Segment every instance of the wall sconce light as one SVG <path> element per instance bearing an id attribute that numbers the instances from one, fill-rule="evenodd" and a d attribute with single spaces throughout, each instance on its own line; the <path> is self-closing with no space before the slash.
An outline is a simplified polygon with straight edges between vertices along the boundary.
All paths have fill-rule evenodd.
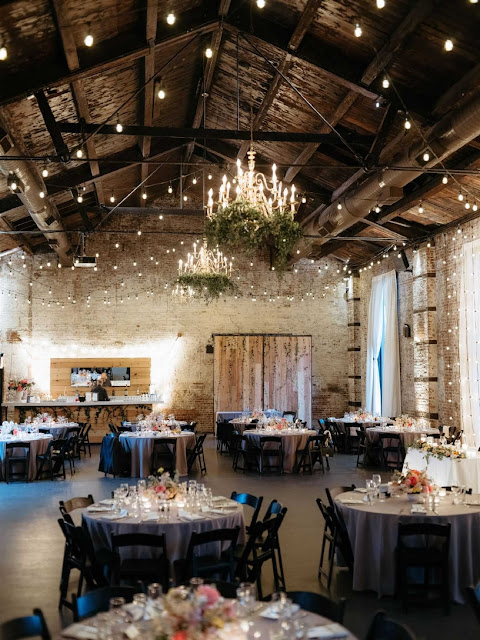
<path id="1" fill-rule="evenodd" d="M 406 338 L 411 338 L 411 330 L 410 325 L 406 324 L 404 324 L 403 327 L 403 336 Z"/>

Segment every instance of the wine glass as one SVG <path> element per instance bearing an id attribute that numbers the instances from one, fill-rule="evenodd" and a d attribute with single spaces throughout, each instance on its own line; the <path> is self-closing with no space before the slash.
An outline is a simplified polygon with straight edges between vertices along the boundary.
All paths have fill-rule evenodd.
<path id="1" fill-rule="evenodd" d="M 366 480 L 367 497 L 368 503 L 368 504 L 372 504 L 374 502 L 374 498 L 376 491 L 376 486 L 374 481 L 370 479 L 371 480 Z"/>

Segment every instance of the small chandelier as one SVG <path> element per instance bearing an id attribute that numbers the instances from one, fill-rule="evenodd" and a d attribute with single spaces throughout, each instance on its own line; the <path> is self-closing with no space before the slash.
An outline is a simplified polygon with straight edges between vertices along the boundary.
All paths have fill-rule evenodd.
<path id="1" fill-rule="evenodd" d="M 235 190 L 233 191 L 231 183 L 227 179 L 227 175 L 223 176 L 222 183 L 219 190 L 218 207 L 225 209 L 235 200 L 243 201 L 260 210 L 265 217 L 270 218 L 274 212 L 284 213 L 289 211 L 293 217 L 296 211 L 295 186 L 292 185 L 290 191 L 286 187 L 282 189 L 282 182 L 277 180 L 276 171 L 276 164 L 272 166 L 271 184 L 263 173 L 255 172 L 255 153 L 252 145 L 248 153 L 248 172 L 242 169 L 240 159 L 237 159 L 237 173 Z M 213 188 L 208 191 L 207 214 L 210 218 L 214 216 Z"/>
<path id="2" fill-rule="evenodd" d="M 179 260 L 178 274 L 174 284 L 175 288 L 172 290 L 172 294 L 182 299 L 203 298 L 209 301 L 224 294 L 232 293 L 236 288 L 231 279 L 233 263 L 219 250 L 213 251 L 208 248 L 206 239 L 204 239 L 202 247 L 198 250 L 196 241 L 193 245 L 193 253 L 188 253 L 186 261 Z"/>

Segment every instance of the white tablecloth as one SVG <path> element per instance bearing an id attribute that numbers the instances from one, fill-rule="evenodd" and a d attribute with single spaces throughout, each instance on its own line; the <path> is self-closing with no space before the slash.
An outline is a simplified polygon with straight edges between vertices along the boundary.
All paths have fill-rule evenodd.
<path id="1" fill-rule="evenodd" d="M 445 458 L 441 460 L 432 456 L 428 458 L 423 452 L 415 449 L 410 449 L 408 452 L 404 462 L 404 472 L 407 467 L 411 469 L 422 470 L 426 469 L 430 478 L 439 486 L 464 486 L 472 489 L 474 493 L 480 493 L 480 457 L 461 459 L 453 459 Z"/>
<path id="2" fill-rule="evenodd" d="M 165 534 L 168 560 L 172 565 L 175 560 L 186 557 L 188 546 L 192 532 L 201 532 L 225 528 L 233 528 L 240 525 L 238 541 L 239 546 L 245 544 L 246 540 L 245 526 L 242 505 L 237 504 L 235 510 L 223 515 L 208 514 L 204 519 L 188 522 L 179 520 L 177 516 L 177 507 L 172 503 L 170 518 L 168 522 L 164 520 L 157 522 L 144 522 L 129 518 L 113 521 L 105 519 L 103 513 L 90 513 L 85 509 L 83 510 L 82 519 L 90 534 L 95 551 L 104 548 L 111 548 L 111 534 L 144 533 L 159 535 Z M 148 557 L 155 552 L 150 548 L 138 547 L 138 557 Z M 205 545 L 205 554 L 215 553 L 215 548 L 210 549 Z"/>
<path id="3" fill-rule="evenodd" d="M 312 430 L 308 430 L 299 432 L 283 431 L 280 430 L 272 432 L 259 431 L 255 430 L 247 430 L 243 433 L 251 442 L 253 446 L 260 447 L 260 438 L 263 436 L 278 436 L 282 437 L 282 441 L 284 456 L 283 472 L 292 473 L 295 464 L 296 451 L 303 449 L 306 445 L 309 436 L 313 436 L 317 433 Z M 272 448 L 276 448 L 276 443 L 267 443 L 264 449 Z"/>
<path id="4" fill-rule="evenodd" d="M 469 507 L 465 505 L 453 505 L 450 497 L 444 499 L 437 508 L 438 514 L 410 514 L 411 504 L 405 496 L 398 498 L 393 497 L 382 503 L 378 502 L 371 506 L 360 504 L 343 505 L 342 500 L 350 498 L 357 500 L 363 496 L 355 491 L 339 495 L 336 501 L 346 523 L 354 555 L 353 589 L 358 591 L 367 590 L 377 591 L 378 596 L 393 595 L 395 591 L 395 551 L 397 543 L 398 522 L 422 522 L 451 523 L 450 558 L 449 562 L 451 595 L 453 600 L 460 603 L 464 602 L 463 590 L 469 585 L 476 584 L 480 579 L 480 507 Z"/>
<path id="5" fill-rule="evenodd" d="M 0 460 L 1 464 L 2 478 L 5 479 L 6 446 L 7 442 L 30 442 L 30 456 L 28 474 L 29 480 L 34 480 L 37 473 L 37 461 L 36 456 L 45 453 L 52 436 L 48 434 L 26 434 L 19 438 L 6 438 L 4 437 L 0 439 Z M 19 448 L 13 450 L 13 455 L 22 455 L 24 451 L 19 444 Z"/>
<path id="6" fill-rule="evenodd" d="M 162 440 L 162 436 L 157 432 L 146 434 L 136 435 L 126 432 L 119 436 L 120 441 L 127 451 L 131 451 L 131 477 L 148 477 L 151 473 L 151 458 L 155 440 Z M 173 437 L 177 439 L 176 450 L 176 468 L 181 476 L 187 475 L 188 472 L 186 450 L 188 448 L 193 449 L 195 445 L 195 435 L 191 432 L 183 432 L 180 434 L 169 434 L 168 437 Z"/>
<path id="7" fill-rule="evenodd" d="M 380 434 L 386 433 L 397 434 L 399 435 L 404 447 L 410 446 L 414 441 L 419 439 L 422 435 L 431 436 L 435 434 L 439 434 L 439 430 L 431 428 L 418 429 L 408 428 L 409 427 L 396 429 L 394 428 L 371 427 L 366 429 L 367 437 L 370 443 L 378 442 Z"/>

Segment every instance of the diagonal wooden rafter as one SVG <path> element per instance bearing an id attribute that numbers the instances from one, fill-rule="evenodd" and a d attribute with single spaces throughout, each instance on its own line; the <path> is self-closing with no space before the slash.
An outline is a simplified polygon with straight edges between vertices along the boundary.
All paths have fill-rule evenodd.
<path id="1" fill-rule="evenodd" d="M 52 0 L 57 23 L 61 38 L 65 57 L 69 71 L 74 72 L 80 69 L 80 62 L 76 45 L 72 30 L 66 21 L 66 4 L 65 0 Z M 88 123 L 90 122 L 90 114 L 85 92 L 83 80 L 81 79 L 72 80 L 70 87 L 79 120 Z M 89 158 L 96 158 L 96 151 L 93 136 L 86 141 L 86 149 Z M 89 164 L 92 176 L 98 176 L 100 172 L 98 162 L 90 159 Z M 100 193 L 96 191 L 97 200 L 100 205 L 104 201 L 100 199 Z"/>
<path id="2" fill-rule="evenodd" d="M 153 122 L 153 117 L 155 101 L 155 82 L 148 82 L 153 76 L 155 72 L 155 41 L 157 32 L 158 14 L 158 0 L 147 0 L 146 25 L 146 40 L 149 47 L 149 51 L 144 60 L 144 79 L 145 85 L 143 93 L 143 120 L 144 126 L 151 126 Z M 142 156 L 147 159 L 150 154 L 151 144 L 151 136 L 140 136 L 139 141 Z M 149 168 L 148 164 L 142 164 L 140 177 L 142 183 L 147 177 L 149 172 Z M 146 203 L 144 199 L 140 198 L 140 205 L 144 207 Z"/>
<path id="3" fill-rule="evenodd" d="M 279 91 L 281 84 L 282 76 L 287 74 L 292 64 L 292 53 L 297 50 L 309 28 L 322 0 L 308 0 L 295 29 L 287 45 L 287 51 L 278 66 L 278 70 L 269 86 L 268 90 L 255 116 L 252 126 L 253 129 L 258 129 L 264 120 Z M 249 147 L 250 142 L 244 142 L 240 148 L 236 158 L 242 160 L 247 152 Z"/>
<path id="4" fill-rule="evenodd" d="M 402 47 L 408 38 L 431 13 L 436 5 L 435 0 L 419 0 L 414 6 L 389 39 L 367 67 L 361 78 L 361 83 L 369 87 L 379 75 L 390 63 L 395 55 Z M 357 94 L 349 90 L 330 118 L 329 122 L 335 128 L 357 99 Z M 314 143 L 306 146 L 296 159 L 293 165 L 306 164 L 317 150 L 320 145 Z M 285 182 L 291 182 L 300 170 L 299 166 L 292 166 L 286 171 Z M 325 123 L 320 129 L 321 133 L 331 129 Z"/>
<path id="5" fill-rule="evenodd" d="M 212 57 L 206 60 L 202 76 L 199 81 L 199 88 L 196 108 L 193 119 L 193 128 L 198 128 L 205 119 L 205 111 L 206 103 L 213 79 L 214 73 L 219 55 L 224 32 L 224 20 L 228 14 L 230 8 L 231 0 L 219 0 L 218 13 L 219 22 L 217 27 L 212 34 L 210 47 L 212 50 Z M 186 149 L 185 158 L 185 162 L 189 162 L 194 150 L 194 142 L 190 142 Z"/>

